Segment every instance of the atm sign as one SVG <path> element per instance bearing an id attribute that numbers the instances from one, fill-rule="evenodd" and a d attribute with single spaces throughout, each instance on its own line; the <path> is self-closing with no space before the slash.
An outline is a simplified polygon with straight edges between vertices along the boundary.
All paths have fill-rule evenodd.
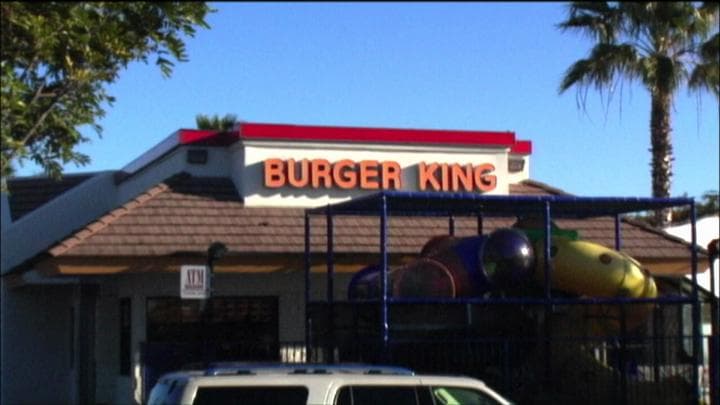
<path id="1" fill-rule="evenodd" d="M 202 265 L 181 265 L 180 295 L 182 299 L 205 299 L 209 298 L 209 294 L 208 271 L 206 266 Z"/>

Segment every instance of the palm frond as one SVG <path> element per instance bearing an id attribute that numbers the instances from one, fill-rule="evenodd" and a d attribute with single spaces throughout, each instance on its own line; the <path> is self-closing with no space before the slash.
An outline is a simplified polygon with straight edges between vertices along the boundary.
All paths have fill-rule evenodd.
<path id="1" fill-rule="evenodd" d="M 716 33 L 715 35 L 701 45 L 699 50 L 700 60 L 690 74 L 688 81 L 688 87 L 692 90 L 706 90 L 712 93 L 720 100 L 720 33 Z"/>
<path id="2" fill-rule="evenodd" d="M 712 2 L 703 2 L 699 8 L 698 6 L 698 11 L 703 18 L 707 18 L 707 16 L 714 16 L 716 19 L 720 11 L 720 3 L 714 1 Z"/>
<path id="3" fill-rule="evenodd" d="M 703 60 L 709 62 L 713 61 L 717 63 L 720 59 L 720 33 L 717 33 L 714 35 L 700 46 L 700 55 Z"/>
<path id="4" fill-rule="evenodd" d="M 574 2 L 569 5 L 568 14 L 568 19 L 558 24 L 557 27 L 564 31 L 567 30 L 577 30 L 600 42 L 612 42 L 616 39 L 617 35 L 616 29 L 619 25 L 617 19 L 619 15 L 616 8 L 605 2 Z"/>
<path id="5" fill-rule="evenodd" d="M 619 76 L 624 76 L 632 80 L 638 75 L 637 60 L 637 54 L 634 48 L 627 44 L 614 45 L 602 43 L 596 45 L 592 50 L 588 58 L 579 60 L 572 65 L 566 72 L 561 83 L 559 92 L 561 93 L 573 86 L 586 87 L 592 86 L 598 89 L 611 88 Z"/>
<path id="6" fill-rule="evenodd" d="M 218 115 L 209 116 L 201 114 L 196 115 L 196 125 L 198 129 L 228 131 L 232 130 L 234 126 L 237 121 L 236 115 L 231 114 L 227 114 L 223 117 L 219 117 Z"/>
<path id="7" fill-rule="evenodd" d="M 666 94 L 673 93 L 684 83 L 688 76 L 686 65 L 680 60 L 661 54 L 654 54 L 640 60 L 639 66 L 641 71 L 640 76 L 644 85 L 652 93 L 658 92 Z"/>

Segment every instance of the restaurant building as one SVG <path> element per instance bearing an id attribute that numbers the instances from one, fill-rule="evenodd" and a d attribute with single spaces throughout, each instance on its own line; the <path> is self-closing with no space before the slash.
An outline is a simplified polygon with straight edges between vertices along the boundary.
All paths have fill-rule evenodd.
<path id="1" fill-rule="evenodd" d="M 213 358 L 277 361 L 305 361 L 304 232 L 305 209 L 334 203 L 385 190 L 474 193 L 492 195 L 568 195 L 561 190 L 530 178 L 532 143 L 505 132 L 335 127 L 249 123 L 238 123 L 233 131 L 178 130 L 120 170 L 66 175 L 59 182 L 40 177 L 10 178 L 2 203 L 2 403 L 140 403 L 148 390 L 148 376 L 175 357 L 201 362 L 207 355 L 205 342 L 213 341 Z M 621 222 L 624 252 L 636 259 L 654 276 L 682 279 L 691 272 L 688 243 L 626 217 Z M 351 276 L 372 261 L 378 245 L 376 221 L 349 217 L 335 224 L 335 295 L 345 297 Z M 391 224 L 390 266 L 412 261 L 430 236 L 447 233 L 446 225 L 415 219 Z M 615 227 L 612 218 L 559 222 L 563 226 L 577 230 L 586 239 L 613 247 Z M 312 262 L 313 295 L 322 295 L 324 232 L 311 235 L 312 251 L 319 254 Z M 211 300 L 182 299 L 180 294 L 191 294 L 193 279 L 204 289 L 211 285 Z M 455 224 L 457 235 L 471 235 L 478 229 L 473 221 L 460 219 Z M 213 270 L 212 282 L 193 278 L 191 269 L 210 264 Z M 492 219 L 483 224 L 488 231 L 511 222 Z M 212 244 L 221 249 L 209 255 Z"/>

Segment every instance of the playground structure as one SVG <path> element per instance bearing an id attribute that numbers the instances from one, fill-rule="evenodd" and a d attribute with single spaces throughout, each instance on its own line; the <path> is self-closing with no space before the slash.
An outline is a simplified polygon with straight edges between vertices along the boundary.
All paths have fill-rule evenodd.
<path id="1" fill-rule="evenodd" d="M 583 198 L 564 196 L 486 196 L 471 194 L 383 192 L 366 197 L 306 211 L 306 342 L 309 351 L 321 352 L 328 359 L 342 361 L 377 361 L 410 367 L 420 371 L 460 373 L 480 377 L 519 403 L 699 403 L 702 348 L 699 293 L 697 283 L 697 249 L 691 249 L 692 288 L 686 293 L 665 286 L 663 291 L 637 260 L 622 253 L 621 216 L 627 213 L 687 205 L 694 214 L 693 199 Z M 349 282 L 347 301 L 335 298 L 334 249 L 334 216 L 372 215 L 379 218 L 379 256 L 377 262 L 359 270 Z M 390 267 L 389 218 L 414 216 L 448 218 L 448 234 L 431 237 L 414 260 L 399 266 Z M 311 261 L 310 216 L 325 215 L 327 280 L 325 299 L 311 298 L 310 273 Z M 554 219 L 583 219 L 610 216 L 615 222 L 615 249 L 584 240 L 573 230 L 556 227 Z M 477 217 L 477 236 L 455 236 L 455 221 L 462 217 Z M 515 218 L 513 226 L 484 233 L 483 218 Z"/>

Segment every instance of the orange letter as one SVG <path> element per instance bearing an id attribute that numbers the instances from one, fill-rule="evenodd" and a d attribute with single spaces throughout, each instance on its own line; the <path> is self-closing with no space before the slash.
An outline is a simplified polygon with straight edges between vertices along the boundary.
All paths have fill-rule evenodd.
<path id="1" fill-rule="evenodd" d="M 463 189 L 468 192 L 473 191 L 473 169 L 471 164 L 468 164 L 463 167 L 458 164 L 452 164 L 451 169 L 452 191 L 459 191 L 460 185 L 459 183 L 462 183 Z"/>
<path id="2" fill-rule="evenodd" d="M 379 177 L 378 165 L 378 161 L 372 160 L 365 160 L 360 162 L 360 189 L 378 189 L 380 185 L 379 184 L 378 175 Z"/>
<path id="3" fill-rule="evenodd" d="M 264 185 L 269 188 L 277 188 L 281 187 L 285 185 L 285 177 L 283 173 L 284 162 L 279 159 L 266 159 L 264 162 Z"/>
<path id="4" fill-rule="evenodd" d="M 439 166 L 435 163 L 433 163 L 428 166 L 423 162 L 420 162 L 418 168 L 418 176 L 419 188 L 423 191 L 427 189 L 428 182 L 436 192 L 440 190 L 440 185 L 437 181 L 435 176 L 435 172 Z"/>
<path id="5" fill-rule="evenodd" d="M 440 165 L 441 171 L 441 175 L 442 191 L 448 191 L 450 190 L 449 179 L 449 172 L 447 163 L 444 163 Z"/>
<path id="6" fill-rule="evenodd" d="M 287 180 L 290 185 L 296 188 L 302 188 L 307 186 L 309 182 L 309 161 L 306 159 L 301 160 L 300 165 L 300 176 L 298 177 L 296 173 L 296 161 L 290 158 L 287 162 Z"/>
<path id="7" fill-rule="evenodd" d="M 350 189 L 356 187 L 357 183 L 357 174 L 354 169 L 355 164 L 352 160 L 345 159 L 334 163 L 332 171 L 335 184 L 339 187 L 343 189 Z"/>
<path id="8" fill-rule="evenodd" d="M 315 159 L 311 161 L 312 183 L 313 188 L 319 188 L 322 180 L 323 184 L 323 187 L 328 188 L 332 187 L 332 180 L 330 172 L 331 167 L 329 162 L 325 159 Z"/>
<path id="9" fill-rule="evenodd" d="M 494 165 L 487 163 L 476 167 L 474 172 L 475 184 L 481 191 L 486 192 L 491 191 L 496 188 L 497 178 L 496 176 L 491 174 L 495 169 Z"/>
<path id="10" fill-rule="evenodd" d="M 381 164 L 382 174 L 383 189 L 390 189 L 391 187 L 394 189 L 401 189 L 401 170 L 400 165 L 396 162 L 390 161 L 386 161 Z"/>

